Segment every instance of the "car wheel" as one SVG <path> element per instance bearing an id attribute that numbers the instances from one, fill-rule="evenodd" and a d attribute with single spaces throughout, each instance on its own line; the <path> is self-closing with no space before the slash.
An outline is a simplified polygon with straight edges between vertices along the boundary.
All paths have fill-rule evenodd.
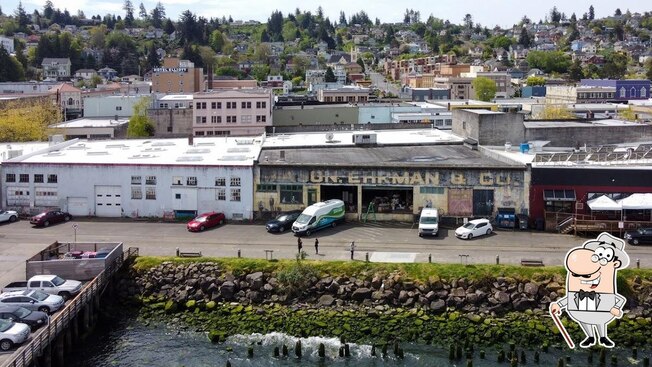
<path id="1" fill-rule="evenodd" d="M 637 239 L 633 239 L 632 241 L 633 245 L 637 245 L 639 244 L 639 240 Z"/>
<path id="2" fill-rule="evenodd" d="M 70 220 L 71 218 L 71 217 L 67 215 L 64 217 L 64 221 L 66 221 L 66 222 Z"/>
<path id="3" fill-rule="evenodd" d="M 306 236 L 310 236 L 311 235 L 311 231 L 309 230 L 308 230 L 305 232 Z"/>
<path id="4" fill-rule="evenodd" d="M 202 225 L 203 226 L 200 226 L 199 230 L 202 231 L 206 230 L 204 229 L 206 228 Z"/>
<path id="5" fill-rule="evenodd" d="M 50 221 L 45 221 L 43 224 L 44 227 L 48 227 L 50 223 L 48 222 Z"/>
<path id="6" fill-rule="evenodd" d="M 45 306 L 40 306 L 38 309 L 38 311 L 43 312 L 49 314 L 50 312 L 50 311 L 49 307 Z"/>
<path id="7" fill-rule="evenodd" d="M 222 225 L 224 222 L 224 220 L 220 220 L 219 223 L 219 225 Z"/>
<path id="8" fill-rule="evenodd" d="M 60 296 L 65 300 L 63 301 L 67 301 L 72 298 L 71 297 L 71 296 L 69 292 L 60 292 L 59 295 Z"/>
<path id="9" fill-rule="evenodd" d="M 492 230 L 491 229 L 487 229 L 486 234 L 486 235 L 490 235 L 492 232 Z"/>
<path id="10" fill-rule="evenodd" d="M 471 240 L 473 238 L 473 234 L 469 234 L 467 238 L 469 240 Z"/>
<path id="11" fill-rule="evenodd" d="M 332 228 L 335 228 L 337 226 L 337 222 L 333 221 L 335 222 L 332 222 Z"/>
<path id="12" fill-rule="evenodd" d="M 4 351 L 8 351 L 9 350 L 13 347 L 13 343 L 11 340 L 5 339 L 1 341 L 0 342 L 0 350 Z"/>
<path id="13" fill-rule="evenodd" d="M 279 228 L 279 232 L 281 233 L 285 231 L 285 227 L 284 226 L 280 226 Z"/>
<path id="14" fill-rule="evenodd" d="M 12 215 L 9 219 L 9 222 L 12 223 L 16 221 L 17 219 L 17 217 Z"/>
<path id="15" fill-rule="evenodd" d="M 419 237 L 423 237 L 423 234 L 419 233 Z"/>

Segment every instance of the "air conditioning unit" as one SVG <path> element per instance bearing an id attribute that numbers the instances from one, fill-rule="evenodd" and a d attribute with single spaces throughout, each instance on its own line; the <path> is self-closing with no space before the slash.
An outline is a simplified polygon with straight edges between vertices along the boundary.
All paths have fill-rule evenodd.
<path id="1" fill-rule="evenodd" d="M 377 135 L 374 133 L 369 133 L 367 134 L 353 134 L 352 137 L 352 142 L 356 145 L 372 145 L 377 144 Z"/>

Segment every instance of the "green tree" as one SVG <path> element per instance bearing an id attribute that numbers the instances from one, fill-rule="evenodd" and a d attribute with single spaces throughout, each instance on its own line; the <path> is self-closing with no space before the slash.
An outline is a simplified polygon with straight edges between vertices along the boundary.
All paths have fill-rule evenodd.
<path id="1" fill-rule="evenodd" d="M 134 16 L 134 7 L 131 1 L 129 0 L 125 0 L 122 9 L 125 10 L 125 15 L 124 20 L 126 28 L 127 27 L 132 27 L 135 19 Z"/>
<path id="2" fill-rule="evenodd" d="M 529 48 L 531 44 L 531 38 L 526 28 L 524 26 L 521 30 L 521 32 L 519 37 L 518 44 L 522 45 L 525 48 Z"/>
<path id="3" fill-rule="evenodd" d="M 61 122 L 61 112 L 56 104 L 52 103 L 50 99 L 40 99 L 35 101 L 31 101 L 21 100 L 8 102 L 0 112 L 0 141 L 5 142 L 43 141 L 47 139 L 50 125 Z M 0 74 L 5 69 L 0 66 Z"/>
<path id="4" fill-rule="evenodd" d="M 531 76 L 529 77 L 528 77 L 526 82 L 527 84 L 527 86 L 541 86 L 545 85 L 545 80 L 543 77 Z"/>
<path id="5" fill-rule="evenodd" d="M 356 61 L 356 63 L 360 65 L 362 69 L 363 74 L 365 71 L 365 65 L 363 59 L 359 57 Z"/>
<path id="6" fill-rule="evenodd" d="M 612 79 L 622 79 L 627 71 L 627 66 L 629 61 L 629 57 L 626 53 L 620 52 L 608 52 L 605 56 L 605 62 L 602 68 L 602 77 Z"/>
<path id="7" fill-rule="evenodd" d="M 563 120 L 576 119 L 576 117 L 566 106 L 562 105 L 547 105 L 544 107 L 542 119 L 547 120 Z"/>
<path id="8" fill-rule="evenodd" d="M 251 74 L 256 80 L 261 81 L 266 80 L 268 75 L 270 74 L 270 67 L 267 65 L 257 64 L 259 65 L 254 65 L 252 69 Z"/>
<path id="9" fill-rule="evenodd" d="M 579 58 L 578 57 L 571 65 L 568 70 L 569 74 L 569 80 L 574 81 L 579 81 L 584 77 L 583 72 Z"/>
<path id="10" fill-rule="evenodd" d="M 165 9 L 162 3 L 159 1 L 153 9 L 152 8 L 151 15 L 151 23 L 153 27 L 160 28 L 163 26 L 163 21 L 166 15 Z"/>
<path id="11" fill-rule="evenodd" d="M 593 20 L 595 19 L 595 13 L 593 5 L 592 4 L 589 8 L 588 17 L 588 19 L 592 21 Z"/>
<path id="12" fill-rule="evenodd" d="M 209 39 L 209 46 L 217 53 L 223 52 L 222 51 L 223 47 L 225 43 L 224 35 L 219 30 L 215 30 L 210 34 Z"/>
<path id="13" fill-rule="evenodd" d="M 152 43 L 148 49 L 147 58 L 147 70 L 157 67 L 161 65 L 159 58 L 159 57 L 156 51 L 156 47 L 154 43 Z"/>
<path id="14" fill-rule="evenodd" d="M 648 58 L 646 62 L 646 66 L 647 70 L 646 71 L 646 75 L 647 79 L 652 80 L 652 58 Z"/>
<path id="15" fill-rule="evenodd" d="M 22 80 L 24 77 L 24 70 L 22 65 L 17 59 L 13 57 L 5 50 L 4 46 L 0 45 L 0 82 L 13 82 Z"/>
<path id="16" fill-rule="evenodd" d="M 29 23 L 29 19 L 22 5 L 22 1 L 19 1 L 18 7 L 15 12 L 16 20 L 17 18 L 19 28 L 22 32 L 26 32 L 27 30 L 27 26 Z"/>
<path id="17" fill-rule="evenodd" d="M 155 131 L 154 126 L 149 119 L 147 115 L 147 110 L 150 103 L 150 97 L 144 97 L 134 104 L 134 112 L 129 121 L 127 132 L 127 136 L 134 138 L 152 136 Z"/>
<path id="18" fill-rule="evenodd" d="M 325 74 L 325 82 L 328 83 L 336 82 L 337 80 L 331 67 L 327 67 Z"/>
<path id="19" fill-rule="evenodd" d="M 539 51 L 535 50 L 529 52 L 527 58 L 528 65 L 532 68 L 538 68 L 547 73 L 555 72 L 559 73 L 563 73 L 567 72 L 571 62 L 570 56 L 560 51 Z"/>
<path id="20" fill-rule="evenodd" d="M 294 22 L 288 21 L 286 21 L 283 26 L 282 31 L 282 36 L 284 40 L 288 41 L 292 41 L 301 37 L 297 37 L 297 34 L 298 30 Z"/>
<path id="21" fill-rule="evenodd" d="M 491 79 L 484 77 L 478 77 L 473 80 L 472 85 L 475 91 L 476 96 L 479 100 L 487 102 L 491 101 L 495 97 L 497 89 L 496 83 Z"/>

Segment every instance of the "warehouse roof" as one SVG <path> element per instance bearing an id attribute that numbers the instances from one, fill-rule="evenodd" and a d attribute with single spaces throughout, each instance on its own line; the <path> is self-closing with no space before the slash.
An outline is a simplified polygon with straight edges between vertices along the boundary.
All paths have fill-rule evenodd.
<path id="1" fill-rule="evenodd" d="M 252 166 L 260 153 L 262 137 L 214 137 L 212 138 L 193 138 L 191 145 L 189 139 L 146 139 L 110 140 L 92 140 L 88 141 L 76 139 L 53 145 L 35 152 L 12 159 L 4 163 L 75 164 L 117 165 L 155 165 L 172 166 L 176 165 L 211 166 Z"/>
<path id="2" fill-rule="evenodd" d="M 314 166 L 337 167 L 402 167 L 445 168 L 459 168 L 490 169 L 501 168 L 524 169 L 526 164 L 495 159 L 461 144 L 449 145 L 407 146 L 396 146 L 344 147 L 335 148 L 321 147 L 317 148 L 311 147 L 288 149 L 264 149 L 259 160 L 259 166 Z"/>

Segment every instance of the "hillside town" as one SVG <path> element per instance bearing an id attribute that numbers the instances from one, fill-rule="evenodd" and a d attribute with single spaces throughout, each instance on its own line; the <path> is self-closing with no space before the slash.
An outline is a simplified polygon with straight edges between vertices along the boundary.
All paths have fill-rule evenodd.
<path id="1" fill-rule="evenodd" d="M 160 2 L 151 11 L 125 0 L 122 14 L 92 15 L 59 10 L 49 1 L 29 15 L 21 5 L 14 11 L 0 8 L 0 201 L 0 206 L 27 216 L 53 207 L 77 216 L 174 218 L 209 211 L 222 211 L 228 220 L 256 220 L 330 199 L 344 200 L 347 220 L 412 222 L 423 208 L 436 208 L 453 220 L 483 217 L 512 228 L 520 221 L 527 228 L 567 233 L 630 230 L 652 223 L 652 97 L 652 13 L 615 9 L 612 16 L 597 19 L 592 5 L 582 14 L 565 14 L 554 7 L 538 21 L 525 16 L 509 28 L 490 28 L 474 22 L 472 13 L 459 20 L 444 20 L 406 8 L 402 23 L 383 23 L 361 11 L 331 20 L 319 9 L 272 13 L 266 23 L 224 17 L 207 19 L 187 10 L 176 20 L 169 18 Z M 603 197 L 615 203 L 634 195 L 647 204 L 613 210 L 592 204 Z"/>

